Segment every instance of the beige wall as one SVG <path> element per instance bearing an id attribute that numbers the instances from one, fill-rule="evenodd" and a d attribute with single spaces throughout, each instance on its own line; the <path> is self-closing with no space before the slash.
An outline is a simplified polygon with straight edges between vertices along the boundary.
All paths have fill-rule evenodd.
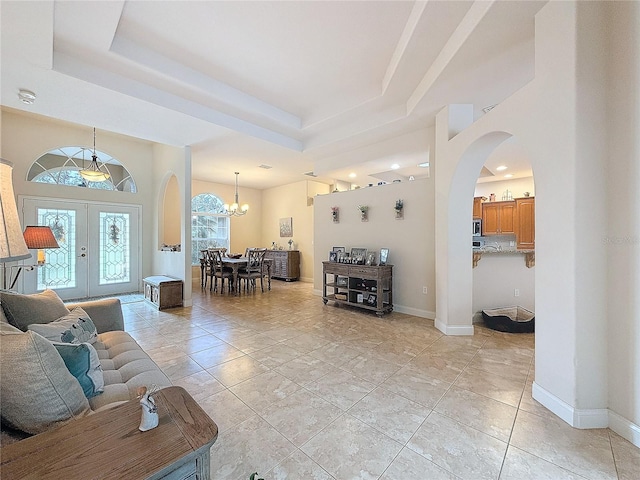
<path id="1" fill-rule="evenodd" d="M 181 218 L 181 213 L 182 197 L 177 179 L 173 174 L 167 183 L 164 194 L 163 203 L 163 213 L 162 211 L 163 224 L 160 230 L 159 246 L 166 245 L 175 245 L 181 243 L 181 234 L 180 223 L 176 220 Z"/>
<path id="2" fill-rule="evenodd" d="M 314 203 L 315 216 L 314 221 L 315 238 L 314 253 L 314 290 L 320 295 L 322 291 L 322 261 L 328 260 L 329 252 L 333 246 L 356 247 L 364 247 L 379 254 L 379 249 L 385 247 L 390 249 L 388 264 L 394 264 L 393 274 L 394 310 L 434 319 L 435 307 L 434 210 L 434 190 L 432 178 L 414 181 L 370 187 L 318 196 Z M 395 219 L 394 205 L 397 199 L 404 199 L 404 220 Z M 367 205 L 369 209 L 369 221 L 361 222 L 357 205 Z M 339 223 L 333 223 L 331 212 L 333 206 L 339 206 Z M 423 295 L 423 287 L 427 287 L 428 293 Z"/>
<path id="3" fill-rule="evenodd" d="M 293 239 L 293 248 L 300 251 L 301 264 L 301 281 L 312 282 L 314 269 L 313 254 L 314 228 L 313 229 L 314 201 L 307 201 L 319 193 L 328 193 L 330 186 L 312 181 L 302 181 L 287 185 L 264 190 L 262 194 L 263 201 L 262 214 L 262 245 L 270 248 L 273 242 L 285 249 L 289 249 L 288 240 Z M 280 237 L 279 226 L 279 219 L 292 217 L 293 231 L 293 237 Z"/>

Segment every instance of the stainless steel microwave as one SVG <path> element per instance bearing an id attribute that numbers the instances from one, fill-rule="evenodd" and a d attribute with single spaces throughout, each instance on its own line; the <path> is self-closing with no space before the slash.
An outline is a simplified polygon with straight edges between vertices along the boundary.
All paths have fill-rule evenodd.
<path id="1" fill-rule="evenodd" d="M 478 218 L 474 218 L 472 226 L 473 236 L 481 236 L 482 234 L 482 220 Z"/>

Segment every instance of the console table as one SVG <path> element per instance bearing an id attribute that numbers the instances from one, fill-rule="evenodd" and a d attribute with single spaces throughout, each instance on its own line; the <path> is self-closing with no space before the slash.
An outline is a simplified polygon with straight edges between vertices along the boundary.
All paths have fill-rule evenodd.
<path id="1" fill-rule="evenodd" d="M 265 257 L 265 259 L 270 259 L 273 263 L 273 269 L 270 275 L 275 278 L 280 278 L 289 281 L 298 279 L 300 275 L 300 252 L 297 250 L 267 250 Z"/>
<path id="2" fill-rule="evenodd" d="M 2 448 L 0 471 L 2 478 L 39 479 L 153 479 L 210 479 L 210 447 L 217 440 L 218 427 L 183 388 L 174 386 L 163 389 L 154 394 L 160 418 L 158 427 L 145 432 L 138 431 L 141 415 L 141 406 L 136 399 L 109 410 L 97 413 Z"/>
<path id="3" fill-rule="evenodd" d="M 351 264 L 346 264 L 324 261 L 323 266 L 323 301 L 326 305 L 329 299 L 337 304 L 345 304 L 369 310 L 375 311 L 378 317 L 393 310 L 393 288 L 392 273 L 393 265 L 372 266 Z"/>

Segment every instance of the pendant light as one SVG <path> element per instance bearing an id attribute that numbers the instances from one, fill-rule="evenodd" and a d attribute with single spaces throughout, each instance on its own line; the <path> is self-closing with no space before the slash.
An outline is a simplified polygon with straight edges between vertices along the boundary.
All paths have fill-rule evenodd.
<path id="1" fill-rule="evenodd" d="M 246 214 L 249 209 L 249 205 L 247 204 L 242 205 L 242 207 L 239 206 L 238 195 L 238 178 L 239 172 L 235 172 L 236 179 L 235 182 L 235 201 L 232 205 L 224 204 L 225 214 L 229 216 L 241 216 Z"/>
<path id="2" fill-rule="evenodd" d="M 88 168 L 84 169 L 80 171 L 80 175 L 87 181 L 94 182 L 102 182 L 107 180 L 111 177 L 108 173 L 101 171 L 97 161 L 96 148 L 96 130 L 94 126 L 93 131 L 93 149 L 92 160 Z"/>

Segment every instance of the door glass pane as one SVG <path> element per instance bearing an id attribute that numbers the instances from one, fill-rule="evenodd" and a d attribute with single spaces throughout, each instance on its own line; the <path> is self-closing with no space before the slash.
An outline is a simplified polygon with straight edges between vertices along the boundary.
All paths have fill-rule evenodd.
<path id="1" fill-rule="evenodd" d="M 37 208 L 38 225 L 50 227 L 59 245 L 58 249 L 45 249 L 46 263 L 37 269 L 37 290 L 47 289 L 76 288 L 75 262 L 76 240 L 76 212 L 72 210 Z"/>
<path id="2" fill-rule="evenodd" d="M 100 264 L 99 285 L 130 282 L 130 214 L 124 213 L 100 212 L 100 237 L 99 246 Z"/>

